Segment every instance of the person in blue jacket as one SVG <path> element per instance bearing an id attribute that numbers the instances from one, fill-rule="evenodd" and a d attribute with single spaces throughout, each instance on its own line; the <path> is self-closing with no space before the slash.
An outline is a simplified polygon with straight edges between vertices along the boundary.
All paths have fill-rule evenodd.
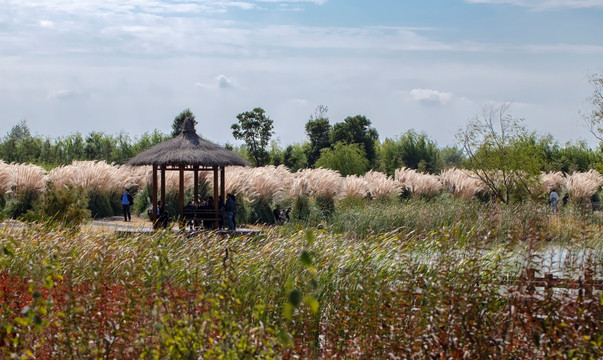
<path id="1" fill-rule="evenodd" d="M 121 202 L 123 211 L 124 221 L 126 222 L 131 221 L 131 215 L 130 208 L 133 204 L 133 197 L 129 194 L 129 190 L 126 188 L 124 188 L 122 193 Z"/>

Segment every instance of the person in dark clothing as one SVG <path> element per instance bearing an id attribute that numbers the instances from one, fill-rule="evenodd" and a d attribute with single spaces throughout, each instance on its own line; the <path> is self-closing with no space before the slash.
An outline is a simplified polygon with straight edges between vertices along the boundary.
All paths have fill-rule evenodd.
<path id="1" fill-rule="evenodd" d="M 234 230 L 235 228 L 235 223 L 234 219 L 236 216 L 236 201 L 235 196 L 229 193 L 227 196 L 227 200 L 225 205 L 224 208 L 228 223 L 228 229 L 230 230 Z"/>
<path id="2" fill-rule="evenodd" d="M 563 206 L 566 206 L 569 199 L 569 194 L 567 193 L 563 196 L 562 201 Z"/>
<path id="3" fill-rule="evenodd" d="M 193 230 L 196 225 L 196 217 L 193 215 L 189 215 L 186 219 L 187 222 L 185 226 L 186 226 L 190 225 L 190 229 Z M 185 209 L 188 210 L 196 210 L 196 208 L 193 204 L 193 203 L 189 201 L 187 205 L 183 208 Z"/>
<path id="4" fill-rule="evenodd" d="M 285 218 L 284 220 L 285 222 L 289 222 L 290 220 L 290 213 L 292 210 L 292 208 L 290 207 L 288 207 L 285 212 L 284 214 Z"/>
<path id="5" fill-rule="evenodd" d="M 133 204 L 133 197 L 129 194 L 129 190 L 126 188 L 124 188 L 122 194 L 121 201 L 124 218 L 125 223 L 126 222 L 131 221 L 131 215 L 130 208 Z"/>
<path id="6" fill-rule="evenodd" d="M 169 220 L 169 216 L 165 209 L 165 205 L 160 201 L 158 202 L 157 215 L 157 223 L 156 227 L 163 228 L 167 228 Z"/>
<path id="7" fill-rule="evenodd" d="M 283 216 L 280 204 L 277 204 L 275 209 L 273 211 L 273 215 L 275 220 L 275 224 L 282 224 L 283 220 Z"/>
<path id="8" fill-rule="evenodd" d="M 218 198 L 218 210 L 223 214 L 220 221 L 219 222 L 219 227 L 221 230 L 224 226 L 224 218 L 225 213 L 223 213 L 224 211 L 224 205 L 225 205 L 223 197 L 220 195 Z M 212 203 L 212 207 L 213 209 L 213 205 Z"/>

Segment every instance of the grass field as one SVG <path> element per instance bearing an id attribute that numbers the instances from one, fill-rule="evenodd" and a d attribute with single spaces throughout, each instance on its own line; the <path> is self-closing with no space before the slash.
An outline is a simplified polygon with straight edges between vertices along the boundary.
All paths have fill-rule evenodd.
<path id="1" fill-rule="evenodd" d="M 600 223 L 596 215 L 581 215 L 568 208 L 556 217 L 534 204 L 494 207 L 477 203 L 413 200 L 405 203 L 338 204 L 332 219 L 311 227 L 298 222 L 281 227 L 266 227 L 263 236 L 224 238 L 208 234 L 192 237 L 171 232 L 123 237 L 105 232 L 78 232 L 35 224 L 0 228 L 0 322 L 0 358 L 127 359 L 274 358 L 603 358 L 603 293 L 595 288 L 532 288 L 527 269 L 536 269 L 538 275 L 553 271 L 568 282 L 586 274 L 601 280 L 603 259 Z"/>

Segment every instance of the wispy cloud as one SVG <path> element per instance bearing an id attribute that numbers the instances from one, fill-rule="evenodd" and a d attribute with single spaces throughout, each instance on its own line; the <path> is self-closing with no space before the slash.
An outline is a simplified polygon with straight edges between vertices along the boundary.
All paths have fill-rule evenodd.
<path id="1" fill-rule="evenodd" d="M 447 92 L 443 92 L 436 90 L 430 89 L 419 88 L 410 90 L 410 95 L 413 100 L 422 104 L 430 106 L 436 106 L 445 105 L 449 103 L 453 100 L 453 94 Z"/>
<path id="2" fill-rule="evenodd" d="M 588 44 L 533 44 L 529 45 L 481 43 L 463 40 L 441 40 L 445 29 L 392 26 L 329 27 L 281 25 L 247 22 L 227 16 L 211 16 L 233 8 L 262 11 L 260 3 L 274 3 L 286 5 L 287 10 L 302 8 L 308 4 L 315 5 L 325 4 L 326 0 L 273 0 L 237 1 L 219 0 L 193 1 L 133 0 L 124 5 L 120 0 L 33 0 L 25 2 L 18 0 L 7 0 L 13 17 L 2 25 L 7 29 L 0 37 L 0 52 L 40 55 L 57 54 L 105 54 L 159 56 L 182 56 L 259 57 L 318 51 L 325 57 L 343 51 L 365 57 L 395 55 L 400 52 L 478 52 L 487 53 L 506 52 L 549 53 L 553 52 L 578 54 L 603 52 L 603 46 Z M 473 3 L 510 3 L 523 6 L 531 4 L 566 6 L 577 3 L 594 5 L 603 4 L 603 0 L 552 1 L 538 0 L 531 2 L 524 0 L 464 0 Z"/>
<path id="3" fill-rule="evenodd" d="M 325 4 L 328 0 L 258 0 L 258 2 L 275 3 L 311 3 L 319 5 L 321 5 Z"/>
<path id="4" fill-rule="evenodd" d="M 507 4 L 524 7 L 536 10 L 543 10 L 563 8 L 598 8 L 603 7 L 603 0 L 464 0 L 469 3 L 484 4 Z"/>
<path id="5" fill-rule="evenodd" d="M 51 99 L 66 100 L 64 101 L 71 100 L 79 100 L 86 99 L 94 97 L 94 94 L 89 92 L 74 90 L 69 90 L 61 89 L 50 93 L 48 97 Z"/>

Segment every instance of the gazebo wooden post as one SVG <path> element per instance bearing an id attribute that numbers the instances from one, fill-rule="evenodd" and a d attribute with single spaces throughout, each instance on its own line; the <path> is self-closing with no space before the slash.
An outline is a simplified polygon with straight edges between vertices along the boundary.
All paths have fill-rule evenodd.
<path id="1" fill-rule="evenodd" d="M 225 166 L 221 166 L 220 169 L 221 169 L 220 184 L 220 193 L 222 197 L 223 200 L 226 201 L 225 190 Z"/>
<path id="2" fill-rule="evenodd" d="M 214 178 L 213 185 L 214 183 L 214 209 L 217 214 L 219 207 L 219 193 L 218 191 L 219 187 L 218 170 L 218 166 L 213 166 Z M 217 220 L 214 224 L 214 226 L 217 230 L 219 227 L 219 223 Z"/>
<path id="3" fill-rule="evenodd" d="M 194 200 L 195 206 L 199 201 L 199 167 L 200 166 L 196 165 L 194 167 Z"/>
<path id="4" fill-rule="evenodd" d="M 154 225 L 157 222 L 158 218 L 157 213 L 158 215 L 158 207 L 157 200 L 158 190 L 158 186 L 157 165 L 153 163 L 152 182 L 152 213 L 150 217 L 150 218 Z"/>
<path id="5" fill-rule="evenodd" d="M 179 166 L 179 217 L 181 228 L 184 227 L 185 222 L 183 213 L 184 205 L 184 169 L 185 165 L 181 164 Z"/>
<path id="6" fill-rule="evenodd" d="M 165 199 L 166 197 L 166 180 L 165 176 L 166 170 L 166 166 L 167 165 L 163 164 L 161 166 L 161 203 L 165 210 L 166 206 Z"/>

